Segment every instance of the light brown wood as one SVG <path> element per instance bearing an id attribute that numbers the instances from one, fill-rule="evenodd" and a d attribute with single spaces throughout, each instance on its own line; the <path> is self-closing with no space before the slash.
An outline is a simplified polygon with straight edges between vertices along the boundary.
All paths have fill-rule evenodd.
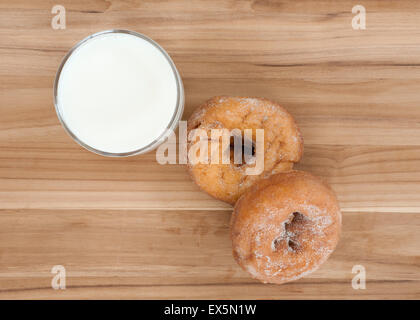
<path id="1" fill-rule="evenodd" d="M 0 298 L 14 297 L 61 298 L 129 297 L 140 298 L 298 298 L 324 298 L 328 297 L 343 298 L 415 298 L 420 284 L 418 277 L 420 270 L 418 253 L 420 214 L 392 213 L 344 213 L 343 235 L 338 247 L 329 260 L 318 271 L 299 281 L 285 285 L 265 285 L 251 279 L 233 260 L 229 237 L 230 210 L 213 211 L 155 210 L 106 211 L 101 210 L 5 210 L 1 211 L 3 228 L 0 237 L 0 249 L 3 253 L 0 272 Z M 58 292 L 51 289 L 51 269 L 53 265 L 66 265 L 68 289 Z M 351 285 L 352 266 L 360 263 L 367 269 L 367 290 L 354 290 Z"/>
<path id="2" fill-rule="evenodd" d="M 53 30 L 50 25 L 52 1 L 3 0 L 0 7 L 0 298 L 287 298 L 420 298 L 420 92 L 418 88 L 420 77 L 420 1 L 363 1 L 367 11 L 367 29 L 359 32 L 351 27 L 353 1 L 235 1 L 231 0 L 129 1 L 116 0 L 60 1 L 67 11 L 67 30 Z M 52 104 L 52 85 L 58 65 L 69 48 L 89 34 L 111 28 L 124 28 L 144 33 L 156 40 L 170 53 L 183 78 L 186 95 L 185 120 L 197 105 L 213 95 L 263 96 L 280 102 L 294 115 L 305 137 L 305 155 L 298 169 L 308 170 L 326 179 L 337 193 L 344 213 L 343 235 L 337 250 L 321 269 L 304 279 L 281 286 L 262 285 L 252 279 L 236 265 L 231 256 L 228 225 L 231 207 L 197 190 L 182 165 L 157 165 L 155 153 L 123 159 L 108 159 L 89 153 L 73 142 L 60 126 Z M 67 290 L 51 289 L 51 267 L 58 264 L 65 265 L 67 272 Z M 366 267 L 367 289 L 355 290 L 351 287 L 352 267 L 359 264 Z"/>

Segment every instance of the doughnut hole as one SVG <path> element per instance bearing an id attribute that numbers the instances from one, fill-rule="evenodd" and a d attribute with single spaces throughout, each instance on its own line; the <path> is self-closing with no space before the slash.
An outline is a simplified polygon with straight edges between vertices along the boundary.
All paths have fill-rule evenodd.
<path id="1" fill-rule="evenodd" d="M 304 236 L 304 234 L 311 230 L 311 223 L 310 219 L 303 214 L 299 212 L 292 212 L 289 217 L 284 224 L 284 229 L 279 237 L 275 238 L 272 243 L 272 247 L 273 251 L 286 250 L 289 252 L 298 253 L 302 248 L 302 239 Z"/>
<path id="2" fill-rule="evenodd" d="M 254 141 L 251 141 L 251 143 L 240 136 L 231 136 L 230 139 L 229 149 L 230 155 L 230 163 L 234 165 L 240 167 L 238 166 L 246 165 L 246 158 L 251 157 L 255 157 L 256 151 L 256 149 Z M 235 155 L 237 158 L 239 155 L 235 153 L 235 144 L 240 144 L 241 146 L 240 152 L 241 158 L 241 163 L 238 164 L 234 162 L 235 159 Z M 239 150 L 236 151 L 239 153 Z"/>

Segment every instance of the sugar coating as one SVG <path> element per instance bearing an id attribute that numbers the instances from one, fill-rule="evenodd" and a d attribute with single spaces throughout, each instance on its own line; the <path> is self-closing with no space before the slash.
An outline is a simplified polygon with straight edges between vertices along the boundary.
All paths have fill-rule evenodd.
<path id="1" fill-rule="evenodd" d="M 282 283 L 298 279 L 316 270 L 329 256 L 333 251 L 338 241 L 341 227 L 341 215 L 337 200 L 333 191 L 319 179 L 308 173 L 300 171 L 292 171 L 277 174 L 259 181 L 253 186 L 240 198 L 235 207 L 231 222 L 233 253 L 236 260 L 245 270 L 255 270 L 250 274 L 263 282 L 274 283 Z"/>
<path id="2" fill-rule="evenodd" d="M 228 164 L 199 164 L 189 165 L 190 174 L 199 187 L 214 197 L 232 204 L 252 185 L 261 178 L 277 173 L 291 170 L 294 163 L 299 161 L 303 152 L 303 140 L 293 117 L 282 107 L 276 103 L 263 98 L 235 97 L 220 96 L 212 98 L 194 111 L 188 122 L 188 131 L 195 129 L 202 129 L 206 131 L 208 136 L 211 137 L 211 129 L 239 129 L 243 134 L 245 129 L 252 129 L 253 142 L 256 138 L 256 129 L 264 129 L 264 171 L 259 175 L 247 175 L 246 170 L 255 166 L 255 162 L 236 165 L 232 162 Z M 230 150 L 222 150 L 222 143 L 219 143 L 219 149 L 215 151 L 220 155 Z M 188 149 L 196 142 L 191 140 L 188 145 Z M 209 150 L 208 158 L 212 157 Z M 209 139 L 209 149 L 211 140 Z"/>

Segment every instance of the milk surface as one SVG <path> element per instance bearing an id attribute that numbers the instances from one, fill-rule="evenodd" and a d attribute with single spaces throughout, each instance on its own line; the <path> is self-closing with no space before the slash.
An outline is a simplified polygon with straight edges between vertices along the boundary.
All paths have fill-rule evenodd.
<path id="1" fill-rule="evenodd" d="M 81 141 L 91 147 L 100 151 L 110 153 L 124 153 L 136 151 L 150 144 L 162 134 L 168 126 L 176 110 L 178 94 L 176 77 L 170 63 L 161 51 L 148 41 L 130 34 L 120 33 L 108 33 L 96 36 L 79 46 L 71 55 L 64 65 L 59 78 L 57 89 L 57 105 L 63 121 L 71 132 Z"/>

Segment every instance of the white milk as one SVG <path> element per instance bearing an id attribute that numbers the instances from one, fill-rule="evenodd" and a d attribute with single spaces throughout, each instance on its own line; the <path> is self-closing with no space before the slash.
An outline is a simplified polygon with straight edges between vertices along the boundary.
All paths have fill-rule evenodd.
<path id="1" fill-rule="evenodd" d="M 83 43 L 73 52 L 63 66 L 58 81 L 56 99 L 56 105 L 62 121 L 67 128 L 81 143 L 102 153 L 131 153 L 139 150 L 151 144 L 163 134 L 178 110 L 178 96 L 177 75 L 164 53 L 149 41 L 131 34 L 123 33 L 106 33 L 97 35 Z"/>

